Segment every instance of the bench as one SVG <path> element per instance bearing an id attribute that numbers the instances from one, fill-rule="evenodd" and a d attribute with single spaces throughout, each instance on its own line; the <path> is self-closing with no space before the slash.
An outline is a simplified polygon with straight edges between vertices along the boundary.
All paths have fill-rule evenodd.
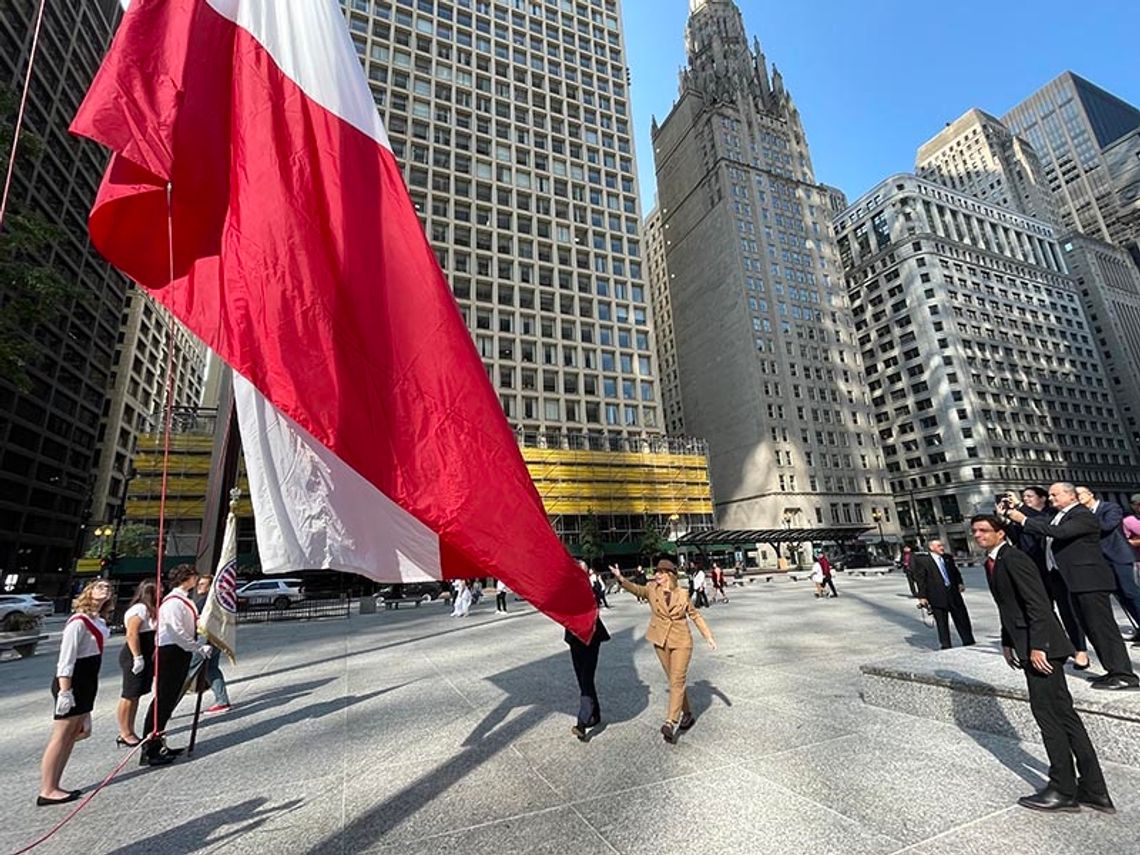
<path id="1" fill-rule="evenodd" d="M 0 638 L 0 651 L 13 650 L 22 658 L 28 657 L 34 654 L 35 649 L 39 642 L 47 640 L 48 636 L 45 634 L 35 635 L 20 636 L 9 638 Z"/>
<path id="2" fill-rule="evenodd" d="M 430 601 L 429 597 L 426 601 L 423 595 L 418 597 L 409 597 L 389 598 L 382 600 L 386 609 L 397 609 L 402 605 L 411 604 L 417 607 L 423 602 Z"/>

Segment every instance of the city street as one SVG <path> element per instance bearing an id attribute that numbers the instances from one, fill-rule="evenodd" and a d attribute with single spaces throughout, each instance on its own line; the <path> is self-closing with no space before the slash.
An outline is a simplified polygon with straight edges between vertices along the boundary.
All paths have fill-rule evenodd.
<path id="1" fill-rule="evenodd" d="M 241 626 L 239 665 L 227 668 L 233 712 L 204 721 L 195 755 L 164 769 L 139 769 L 133 762 L 71 822 L 36 852 L 51 853 L 569 853 L 924 853 L 1030 853 L 1088 855 L 1135 852 L 1140 811 L 1140 769 L 1107 764 L 1105 771 L 1119 814 L 1040 815 L 1015 806 L 1016 798 L 1041 786 L 1044 749 L 864 705 L 859 694 L 861 664 L 936 646 L 935 632 L 919 621 L 902 577 L 850 578 L 838 575 L 836 600 L 815 600 L 810 581 L 758 583 L 730 591 L 732 602 L 704 610 L 721 648 L 713 654 L 699 643 L 689 675 L 697 724 L 675 747 L 661 741 L 666 686 L 656 657 L 642 637 L 649 612 L 625 593 L 613 594 L 604 618 L 614 640 L 603 646 L 598 681 L 604 724 L 586 744 L 569 734 L 578 697 L 561 629 L 520 602 L 497 616 L 492 594 L 460 620 L 439 603 L 335 621 Z M 50 727 L 49 683 L 59 642 L 57 625 L 52 640 L 32 659 L 0 662 L 0 793 L 4 802 L 0 851 L 12 852 L 51 828 L 71 807 L 36 808 L 38 761 Z M 92 739 L 76 747 L 63 786 L 92 788 L 125 754 L 114 746 L 120 636 L 106 651 Z M 995 645 L 997 616 L 977 568 L 966 570 L 967 598 L 980 644 Z M 185 745 L 191 703 L 182 702 L 171 743 Z"/>

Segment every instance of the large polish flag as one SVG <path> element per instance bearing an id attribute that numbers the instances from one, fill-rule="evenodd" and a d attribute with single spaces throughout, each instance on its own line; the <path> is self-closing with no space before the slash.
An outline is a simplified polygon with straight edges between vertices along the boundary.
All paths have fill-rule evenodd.
<path id="1" fill-rule="evenodd" d="M 356 572 L 380 581 L 415 581 L 494 576 L 584 639 L 593 632 L 596 610 L 588 583 L 552 530 L 508 424 L 413 207 L 337 4 L 332 0 L 134 0 L 71 127 L 115 152 L 88 222 L 93 243 L 108 260 L 152 293 L 235 370 L 240 430 L 249 473 L 262 568 L 269 573 L 317 567 Z"/>

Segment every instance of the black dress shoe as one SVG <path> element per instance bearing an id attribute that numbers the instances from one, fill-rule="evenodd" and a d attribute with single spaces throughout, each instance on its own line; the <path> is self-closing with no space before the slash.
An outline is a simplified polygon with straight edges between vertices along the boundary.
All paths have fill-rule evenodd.
<path id="1" fill-rule="evenodd" d="M 1077 801 L 1082 805 L 1107 814 L 1116 814 L 1116 808 L 1107 793 L 1099 794 L 1092 794 L 1080 789 L 1078 791 Z"/>
<path id="2" fill-rule="evenodd" d="M 671 744 L 675 744 L 677 740 L 677 731 L 675 727 L 672 723 L 667 722 L 661 726 L 660 731 L 665 741 Z"/>
<path id="3" fill-rule="evenodd" d="M 1062 794 L 1050 786 L 1031 796 L 1020 797 L 1017 804 L 1030 809 L 1049 812 L 1067 812 L 1071 813 L 1080 812 L 1081 808 L 1077 800 Z"/>
<path id="4" fill-rule="evenodd" d="M 1130 680 L 1125 677 L 1119 676 L 1109 676 L 1092 682 L 1090 688 L 1098 690 L 1131 690 L 1140 689 L 1140 682 L 1134 679 Z"/>
<path id="5" fill-rule="evenodd" d="M 695 718 L 689 713 L 684 713 L 678 725 L 678 729 L 683 732 L 689 730 L 695 723 Z"/>
<path id="6" fill-rule="evenodd" d="M 41 806 L 57 805 L 71 802 L 77 800 L 82 794 L 82 790 L 73 790 L 68 793 L 68 795 L 60 798 L 52 798 L 41 796 L 37 796 L 36 805 Z"/>

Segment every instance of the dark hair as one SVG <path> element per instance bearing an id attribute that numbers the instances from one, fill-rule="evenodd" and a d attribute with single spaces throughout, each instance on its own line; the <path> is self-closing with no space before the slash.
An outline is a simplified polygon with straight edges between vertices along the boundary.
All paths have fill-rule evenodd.
<path id="1" fill-rule="evenodd" d="M 992 514 L 975 514 L 970 520 L 971 528 L 975 523 L 984 522 L 990 525 L 995 532 L 1005 532 L 1006 527 L 1000 518 Z"/>
<path id="2" fill-rule="evenodd" d="M 150 578 L 139 583 L 129 604 L 128 609 L 139 603 L 144 604 L 151 620 L 156 619 L 157 603 L 157 587 L 155 581 Z"/>
<path id="3" fill-rule="evenodd" d="M 198 574 L 195 566 L 190 564 L 182 564 L 176 566 L 169 571 L 167 578 L 168 584 L 172 587 L 178 587 L 188 579 Z"/>
<path id="4" fill-rule="evenodd" d="M 1041 499 L 1048 499 L 1048 491 L 1040 486 L 1030 486 L 1023 489 L 1023 492 L 1031 492 Z"/>

